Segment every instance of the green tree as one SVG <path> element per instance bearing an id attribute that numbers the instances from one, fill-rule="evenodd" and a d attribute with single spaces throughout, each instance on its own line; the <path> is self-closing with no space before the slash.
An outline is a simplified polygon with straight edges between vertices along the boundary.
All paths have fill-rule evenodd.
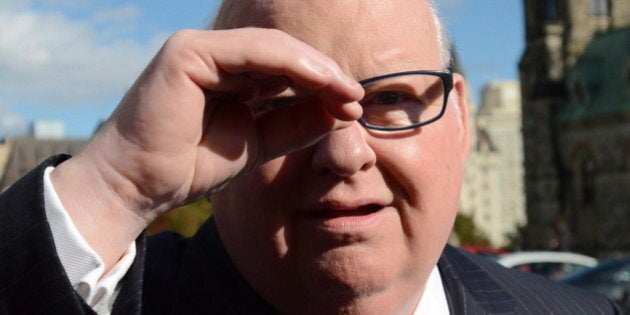
<path id="1" fill-rule="evenodd" d="M 508 240 L 508 244 L 504 247 L 505 250 L 512 251 L 519 251 L 524 249 L 524 241 L 527 230 L 527 229 L 526 225 L 519 225 L 515 231 L 507 235 Z"/>
<path id="2" fill-rule="evenodd" d="M 454 231 L 462 245 L 488 245 L 490 244 L 489 240 L 486 235 L 477 228 L 471 215 L 459 213 L 458 214 L 455 221 L 454 227 Z"/>
<path id="3" fill-rule="evenodd" d="M 175 232 L 188 237 L 192 236 L 199 228 L 210 216 L 212 212 L 212 207 L 210 203 L 207 199 L 203 198 L 192 203 L 172 210 L 158 218 L 149 226 L 147 230 L 149 234 L 154 234 L 166 230 L 174 231 Z"/>

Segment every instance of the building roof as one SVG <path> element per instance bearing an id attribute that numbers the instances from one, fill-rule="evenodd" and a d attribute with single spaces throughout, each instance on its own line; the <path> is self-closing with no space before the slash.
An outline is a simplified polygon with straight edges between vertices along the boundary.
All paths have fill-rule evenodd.
<path id="1" fill-rule="evenodd" d="M 77 154 L 86 142 L 86 140 L 42 140 L 29 137 L 27 138 L 20 138 L 12 140 L 12 147 L 5 171 L 0 173 L 0 192 L 5 190 L 12 184 L 42 162 L 47 158 L 53 155 L 62 153 L 73 154 Z"/>
<path id="2" fill-rule="evenodd" d="M 566 83 L 569 91 L 569 97 L 567 103 L 562 106 L 559 113 L 558 120 L 562 122 L 578 121 L 608 117 L 624 113 L 630 114 L 630 28 L 624 28 L 597 35 L 578 59 L 576 63 L 568 72 Z"/>

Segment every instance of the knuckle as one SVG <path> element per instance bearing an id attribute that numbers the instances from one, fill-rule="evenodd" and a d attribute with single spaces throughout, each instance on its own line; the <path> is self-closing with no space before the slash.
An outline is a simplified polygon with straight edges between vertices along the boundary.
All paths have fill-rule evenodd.
<path id="1" fill-rule="evenodd" d="M 176 32 L 167 39 L 165 46 L 170 48 L 175 47 L 181 47 L 186 45 L 190 43 L 197 35 L 199 31 L 187 29 L 181 30 Z"/>
<path id="2" fill-rule="evenodd" d="M 170 63 L 174 62 L 176 63 L 193 59 L 195 57 L 196 53 L 195 53 L 198 40 L 201 31 L 187 29 L 178 31 L 169 37 L 164 44 L 159 54 L 160 59 L 169 61 Z"/>
<path id="3" fill-rule="evenodd" d="M 250 44 L 257 48 L 267 49 L 271 46 L 290 46 L 295 39 L 288 34 L 283 31 L 275 29 L 252 29 L 248 40 Z"/>
<path id="4" fill-rule="evenodd" d="M 286 32 L 276 29 L 266 29 L 266 31 L 269 37 L 275 40 L 284 41 L 289 40 L 290 36 Z"/>

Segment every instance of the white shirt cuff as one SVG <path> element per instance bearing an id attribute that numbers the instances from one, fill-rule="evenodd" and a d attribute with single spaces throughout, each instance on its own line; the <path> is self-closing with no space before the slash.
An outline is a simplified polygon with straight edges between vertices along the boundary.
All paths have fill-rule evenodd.
<path id="1" fill-rule="evenodd" d="M 44 189 L 45 211 L 53 236 L 55 246 L 62 265 L 74 289 L 84 300 L 100 314 L 108 314 L 111 310 L 119 282 L 131 266 L 136 254 L 136 244 L 132 242 L 122 258 L 112 268 L 107 274 L 103 275 L 105 266 L 101 258 L 90 246 L 79 232 L 65 209 L 50 180 L 50 173 L 55 167 L 48 167 L 44 174 Z"/>

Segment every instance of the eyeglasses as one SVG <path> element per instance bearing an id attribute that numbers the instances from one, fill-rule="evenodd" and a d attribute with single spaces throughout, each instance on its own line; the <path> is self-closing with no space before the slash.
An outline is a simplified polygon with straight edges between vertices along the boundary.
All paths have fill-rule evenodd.
<path id="1" fill-rule="evenodd" d="M 441 118 L 445 112 L 448 96 L 453 87 L 453 77 L 451 72 L 447 72 L 423 70 L 417 70 L 386 74 L 359 81 L 365 91 L 365 96 L 359 102 L 363 108 L 363 116 L 358 120 L 360 124 L 369 129 L 388 132 L 405 130 L 417 128 L 434 122 Z M 305 100 L 299 97 L 282 97 L 265 100 L 252 107 L 257 116 L 274 109 L 295 104 Z"/>
<path id="2" fill-rule="evenodd" d="M 417 128 L 434 122 L 441 118 L 445 112 L 448 96 L 453 87 L 453 80 L 452 73 L 448 72 L 418 70 L 393 73 L 366 79 L 359 82 L 365 88 L 365 97 L 359 102 L 363 108 L 363 115 L 359 121 L 365 128 L 382 131 L 399 131 Z"/>

